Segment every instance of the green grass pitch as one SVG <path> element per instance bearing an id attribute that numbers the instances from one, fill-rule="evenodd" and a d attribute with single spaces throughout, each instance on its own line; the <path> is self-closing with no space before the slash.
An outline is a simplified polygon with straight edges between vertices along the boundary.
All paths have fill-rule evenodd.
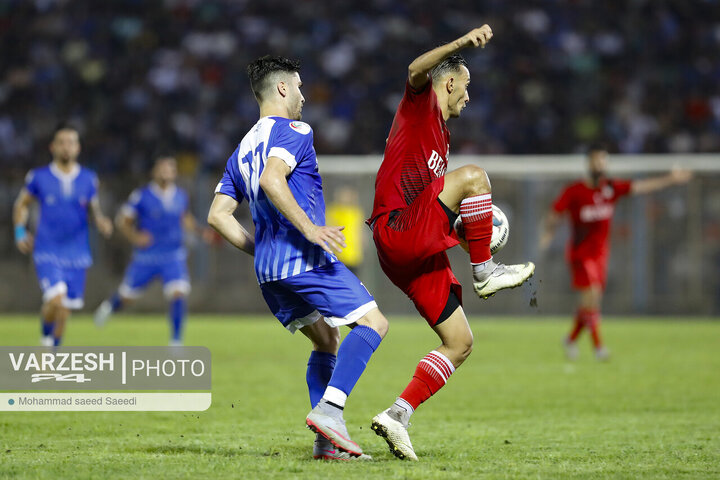
<path id="1" fill-rule="evenodd" d="M 389 405 L 408 382 L 418 360 L 438 343 L 432 331 L 419 319 L 390 318 L 391 329 L 350 398 L 345 412 L 350 433 L 375 460 L 371 463 L 330 463 L 311 460 L 312 433 L 303 426 L 309 407 L 304 377 L 309 344 L 305 337 L 288 335 L 271 317 L 220 317 L 193 315 L 188 323 L 187 344 L 209 346 L 213 357 L 213 404 L 207 412 L 112 412 L 0 413 L 0 478 L 360 478 L 445 479 L 508 478 L 616 478 L 678 479 L 720 478 L 720 322 L 691 320 L 671 321 L 613 318 L 605 323 L 606 340 L 614 356 L 608 364 L 598 364 L 591 358 L 587 338 L 583 338 L 581 359 L 572 365 L 564 361 L 559 344 L 569 320 L 559 318 L 471 320 L 476 339 L 474 352 L 442 391 L 415 412 L 410 433 L 421 462 L 413 463 L 397 461 L 368 427 L 372 416 Z M 66 338 L 70 345 L 165 345 L 167 330 L 164 316 L 117 315 L 104 330 L 96 331 L 87 315 L 73 317 Z M 7 345 L 36 345 L 40 325 L 32 316 L 4 316 L 0 321 L 0 343 Z"/>

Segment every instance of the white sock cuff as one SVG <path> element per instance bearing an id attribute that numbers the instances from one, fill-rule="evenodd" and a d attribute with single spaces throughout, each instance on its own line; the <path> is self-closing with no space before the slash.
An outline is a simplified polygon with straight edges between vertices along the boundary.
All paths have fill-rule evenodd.
<path id="1" fill-rule="evenodd" d="M 441 353 L 435 350 L 434 350 L 430 352 L 430 354 L 434 354 L 438 356 L 440 359 L 444 361 L 446 365 L 450 370 L 451 374 L 452 373 L 456 370 L 453 364 L 448 357 L 447 357 Z"/>
<path id="2" fill-rule="evenodd" d="M 432 374 L 433 370 L 439 377 L 438 380 L 442 379 L 443 384 L 447 382 L 449 378 L 455 370 L 455 368 L 450 360 L 445 356 L 437 351 L 433 350 L 420 361 L 420 367 L 423 363 L 426 365 L 425 369 L 430 368 L 429 372 Z"/>
<path id="3" fill-rule="evenodd" d="M 460 208 L 460 217 L 465 220 L 476 221 L 492 212 L 492 197 L 490 193 L 465 198 L 461 201 Z"/>
<path id="4" fill-rule="evenodd" d="M 461 202 L 461 206 L 463 204 L 477 202 L 484 202 L 491 201 L 492 199 L 492 195 L 491 193 L 487 193 L 485 194 L 481 194 L 464 198 Z"/>
<path id="5" fill-rule="evenodd" d="M 410 414 L 414 413 L 414 408 L 404 399 L 400 397 L 396 397 L 395 405 L 404 409 Z"/>
<path id="6" fill-rule="evenodd" d="M 340 390 L 332 386 L 328 386 L 325 391 L 323 397 L 324 400 L 331 402 L 341 407 L 344 407 L 347 399 L 347 394 Z"/>

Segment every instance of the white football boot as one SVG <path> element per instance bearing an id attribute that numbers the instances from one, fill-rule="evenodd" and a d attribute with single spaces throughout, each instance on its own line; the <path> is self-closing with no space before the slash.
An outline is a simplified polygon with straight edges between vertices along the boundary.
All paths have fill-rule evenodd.
<path id="1" fill-rule="evenodd" d="M 96 327 L 100 328 L 104 326 L 110 317 L 112 313 L 112 306 L 109 300 L 104 300 L 97 308 L 94 314 L 94 322 Z"/>
<path id="2" fill-rule="evenodd" d="M 385 439 L 392 454 L 401 459 L 405 459 L 417 461 L 418 459 L 415 453 L 407 431 L 407 426 L 402 423 L 399 418 L 395 419 L 392 414 L 391 407 L 375 416 L 372 421 L 371 427 L 374 432 Z"/>
<path id="3" fill-rule="evenodd" d="M 605 362 L 610 360 L 610 352 L 607 348 L 603 346 L 603 347 L 596 348 L 594 352 L 596 360 L 601 362 Z"/>
<path id="4" fill-rule="evenodd" d="M 313 458 L 317 460 L 348 461 L 371 461 L 372 457 L 369 455 L 363 454 L 359 456 L 354 456 L 347 452 L 342 450 L 335 446 L 328 440 L 320 434 L 317 434 L 313 446 Z"/>
<path id="5" fill-rule="evenodd" d="M 325 438 L 335 446 L 345 451 L 354 456 L 361 456 L 363 452 L 359 445 L 350 439 L 341 410 L 332 406 L 321 400 L 306 417 L 306 424 L 309 429 Z"/>
<path id="6" fill-rule="evenodd" d="M 535 266 L 531 261 L 524 264 L 508 265 L 500 264 L 496 263 L 491 259 L 484 270 L 474 275 L 474 289 L 477 295 L 482 299 L 486 299 L 492 296 L 497 292 L 504 289 L 513 288 L 520 286 L 534 274 Z"/>
<path id="7" fill-rule="evenodd" d="M 576 341 L 572 341 L 567 338 L 563 339 L 563 345 L 565 353 L 567 360 L 573 361 L 577 360 L 579 354 L 579 350 Z"/>

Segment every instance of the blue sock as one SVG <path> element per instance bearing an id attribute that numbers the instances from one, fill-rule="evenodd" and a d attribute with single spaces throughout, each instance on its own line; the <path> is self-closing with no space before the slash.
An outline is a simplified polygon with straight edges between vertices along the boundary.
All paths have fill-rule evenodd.
<path id="1" fill-rule="evenodd" d="M 180 340 L 181 338 L 183 322 L 186 314 L 186 299 L 183 297 L 179 297 L 171 301 L 170 308 L 170 317 L 172 332 L 172 340 Z"/>
<path id="2" fill-rule="evenodd" d="M 310 396 L 311 408 L 314 408 L 321 399 L 335 368 L 336 360 L 336 355 L 326 352 L 312 351 L 307 366 L 306 379 Z"/>
<path id="3" fill-rule="evenodd" d="M 61 338 L 60 336 L 56 336 L 55 338 L 54 336 L 54 343 L 53 343 L 55 347 L 59 346 L 61 342 Z"/>
<path id="4" fill-rule="evenodd" d="M 54 328 L 54 322 L 46 322 L 44 318 L 41 319 L 41 324 L 42 336 L 48 336 L 52 335 Z"/>
<path id="5" fill-rule="evenodd" d="M 354 328 L 346 337 L 340 346 L 337 358 L 337 364 L 330 380 L 328 386 L 336 388 L 349 395 L 361 375 L 365 369 L 368 361 L 383 339 L 376 331 L 367 326 L 359 325 Z"/>
<path id="6" fill-rule="evenodd" d="M 110 299 L 111 306 L 113 312 L 116 312 L 122 309 L 123 305 L 122 299 L 118 293 L 116 292 Z"/>

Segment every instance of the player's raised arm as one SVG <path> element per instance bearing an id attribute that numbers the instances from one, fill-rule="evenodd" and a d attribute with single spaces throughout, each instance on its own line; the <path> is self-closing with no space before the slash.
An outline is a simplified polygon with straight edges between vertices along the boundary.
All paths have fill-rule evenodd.
<path id="1" fill-rule="evenodd" d="M 331 254 L 333 249 L 339 252 L 346 247 L 345 238 L 342 232 L 343 227 L 318 226 L 313 223 L 296 201 L 288 185 L 286 177 L 291 173 L 291 169 L 283 159 L 276 157 L 269 157 L 259 181 L 260 186 L 273 204 L 305 237 L 309 241 L 318 245 Z"/>
<path id="2" fill-rule="evenodd" d="M 27 232 L 27 226 L 29 215 L 29 208 L 35 199 L 25 187 L 20 192 L 14 204 L 13 211 L 13 219 L 15 239 L 16 246 L 21 253 L 26 254 L 31 253 L 33 246 L 33 238 L 31 234 Z"/>
<path id="3" fill-rule="evenodd" d="M 633 195 L 650 193 L 659 190 L 675 185 L 686 184 L 692 177 L 692 173 L 689 171 L 681 169 L 673 169 L 671 172 L 665 175 L 656 177 L 638 180 L 634 180 L 631 185 L 631 192 Z"/>
<path id="4" fill-rule="evenodd" d="M 254 256 L 255 250 L 255 245 L 253 236 L 240 224 L 234 216 L 234 213 L 239 203 L 233 198 L 222 193 L 216 193 L 210 208 L 207 219 L 208 224 L 230 243 L 237 248 L 249 254 Z"/>
<path id="5" fill-rule="evenodd" d="M 479 28 L 474 29 L 461 37 L 454 41 L 436 48 L 425 53 L 414 60 L 408 67 L 408 80 L 411 86 L 417 89 L 422 87 L 428 82 L 429 78 L 428 74 L 432 69 L 446 58 L 456 53 L 465 48 L 472 47 L 483 47 L 489 42 L 493 35 L 491 28 L 486 24 Z"/>

